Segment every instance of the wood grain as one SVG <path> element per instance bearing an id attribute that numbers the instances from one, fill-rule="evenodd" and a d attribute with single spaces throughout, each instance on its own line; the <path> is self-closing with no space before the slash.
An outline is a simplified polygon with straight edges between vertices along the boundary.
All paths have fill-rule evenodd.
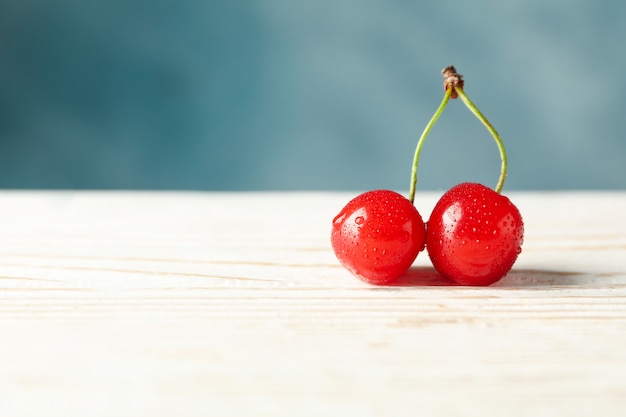
<path id="1" fill-rule="evenodd" d="M 0 201 L 0 416 L 62 415 L 117 416 L 460 416 L 623 416 L 626 403 L 626 192 L 511 193 L 526 221 L 525 247 L 513 272 L 488 289 L 453 286 L 436 274 L 424 253 L 398 286 L 374 288 L 357 280 L 339 266 L 329 246 L 330 221 L 354 193 L 258 193 L 2 191 Z M 418 194 L 415 205 L 427 216 L 439 196 L 435 193 Z"/>

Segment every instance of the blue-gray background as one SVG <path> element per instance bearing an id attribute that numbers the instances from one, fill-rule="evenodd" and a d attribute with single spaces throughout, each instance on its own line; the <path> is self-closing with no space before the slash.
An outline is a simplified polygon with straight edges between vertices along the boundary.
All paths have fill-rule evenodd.
<path id="1" fill-rule="evenodd" d="M 501 133 L 510 154 L 509 176 L 505 189 L 626 189 L 626 142 L 624 138 L 624 111 L 626 107 L 626 3 L 618 1 L 546 0 L 412 1 L 390 0 L 53 0 L 0 0 L 0 188 L 98 188 L 247 190 L 407 188 L 415 141 L 442 98 L 440 69 L 452 63 L 466 79 L 466 91 Z M 495 185 L 500 161 L 491 137 L 458 99 L 450 103 L 425 145 L 420 166 L 419 189 L 444 189 L 467 179 Z"/>

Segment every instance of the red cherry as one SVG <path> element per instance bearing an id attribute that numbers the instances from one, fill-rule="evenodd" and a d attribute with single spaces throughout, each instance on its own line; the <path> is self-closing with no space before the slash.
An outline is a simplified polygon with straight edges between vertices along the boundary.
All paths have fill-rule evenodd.
<path id="1" fill-rule="evenodd" d="M 387 190 L 373 190 L 359 195 L 348 203 L 333 220 L 331 242 L 334 251 L 341 264 L 364 281 L 378 285 L 389 284 L 406 272 L 425 245 L 425 226 L 420 214 L 410 201 L 396 192 Z"/>
<path id="2" fill-rule="evenodd" d="M 426 245 L 431 261 L 438 272 L 448 278 L 462 285 L 486 286 L 498 281 L 510 271 L 520 252 L 523 239 L 524 227 L 521 215 L 515 205 L 506 197 L 483 185 L 474 183 L 462 183 L 452 188 L 444 194 L 436 205 L 427 224 L 427 232 Z"/>

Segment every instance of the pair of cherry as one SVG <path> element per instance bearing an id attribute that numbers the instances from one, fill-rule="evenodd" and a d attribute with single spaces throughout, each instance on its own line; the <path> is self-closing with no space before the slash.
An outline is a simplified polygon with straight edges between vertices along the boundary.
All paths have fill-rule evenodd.
<path id="1" fill-rule="evenodd" d="M 377 190 L 365 192 L 351 200 L 333 220 L 331 242 L 334 251 L 341 264 L 364 281 L 379 285 L 392 284 L 410 268 L 419 253 L 426 248 L 433 265 L 440 274 L 462 285 L 486 286 L 496 282 L 509 272 L 521 251 L 524 229 L 523 220 L 518 209 L 501 191 L 506 175 L 507 165 L 506 152 L 498 134 L 463 91 L 463 79 L 451 65 L 443 70 L 445 92 L 443 101 L 427 125 L 418 142 L 414 158 L 409 199 L 391 190 Z M 422 146 L 426 137 L 451 98 L 458 98 L 473 112 L 492 134 L 500 152 L 502 163 L 499 182 L 493 190 L 483 185 L 475 183 L 462 183 L 448 190 L 436 204 L 426 224 L 413 203 L 417 178 L 417 167 Z"/>

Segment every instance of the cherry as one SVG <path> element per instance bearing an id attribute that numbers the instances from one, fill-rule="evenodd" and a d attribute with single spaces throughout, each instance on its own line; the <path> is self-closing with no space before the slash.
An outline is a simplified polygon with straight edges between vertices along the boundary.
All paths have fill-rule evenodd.
<path id="1" fill-rule="evenodd" d="M 509 272 L 521 251 L 524 228 L 521 214 L 514 204 L 506 197 L 483 185 L 475 183 L 462 183 L 448 190 L 437 203 L 428 222 L 426 244 L 429 256 L 436 270 L 444 276 L 462 285 L 486 286 L 496 282 Z"/>
<path id="2" fill-rule="evenodd" d="M 409 200 L 414 201 L 419 156 L 425 140 L 433 126 L 445 108 L 450 98 L 459 98 L 482 123 L 492 135 L 500 153 L 501 161 L 500 177 L 494 191 L 477 183 L 463 183 L 454 187 L 444 194 L 436 205 L 427 224 L 427 236 L 426 247 L 433 266 L 442 275 L 460 284 L 467 285 L 490 285 L 506 275 L 512 267 L 521 251 L 524 229 L 521 213 L 508 198 L 500 194 L 506 177 L 507 169 L 507 158 L 504 146 L 498 133 L 465 93 L 463 78 L 452 65 L 441 71 L 444 78 L 444 98 L 433 116 L 426 126 L 417 144 L 414 156 Z"/>
<path id="3" fill-rule="evenodd" d="M 372 190 L 359 195 L 350 201 L 333 220 L 331 236 L 331 244 L 338 259 L 343 266 L 366 282 L 379 285 L 389 284 L 406 272 L 425 245 L 425 226 L 421 216 L 413 204 L 400 194 L 389 190 Z"/>

